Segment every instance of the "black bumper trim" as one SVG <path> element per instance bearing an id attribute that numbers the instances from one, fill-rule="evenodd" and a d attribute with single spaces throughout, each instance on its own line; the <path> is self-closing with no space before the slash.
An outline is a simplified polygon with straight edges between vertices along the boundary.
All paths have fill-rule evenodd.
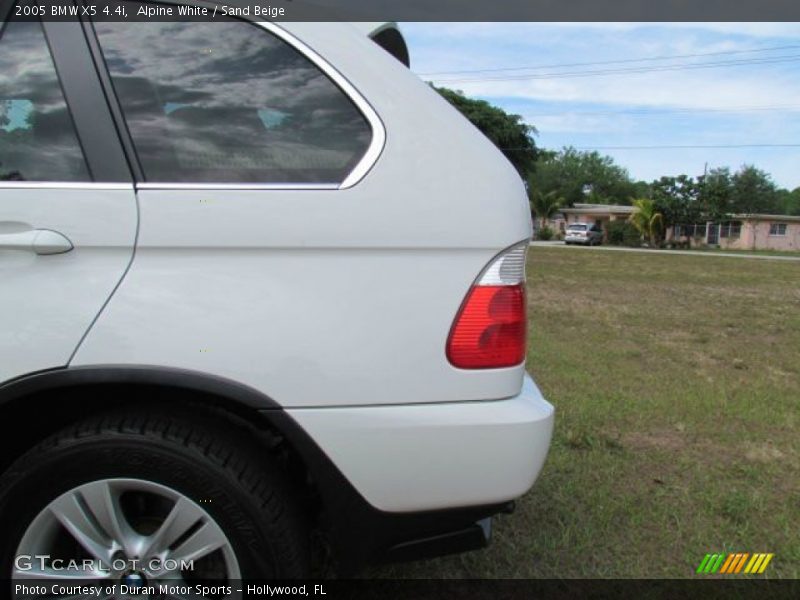
<path id="1" fill-rule="evenodd" d="M 283 434 L 302 458 L 311 474 L 322 497 L 323 510 L 321 525 L 328 539 L 340 574 L 350 574 L 369 564 L 419 559 L 482 548 L 488 544 L 488 535 L 478 522 L 497 514 L 513 510 L 513 502 L 439 510 L 402 513 L 381 511 L 370 504 L 355 488 L 307 433 L 285 411 L 263 411 L 264 416 Z"/>
<path id="2" fill-rule="evenodd" d="M 488 546 L 491 538 L 491 517 L 488 517 L 479 522 L 460 530 L 425 538 L 397 544 L 386 551 L 385 560 L 392 562 L 400 562 L 426 559 L 446 555 L 481 549 Z"/>

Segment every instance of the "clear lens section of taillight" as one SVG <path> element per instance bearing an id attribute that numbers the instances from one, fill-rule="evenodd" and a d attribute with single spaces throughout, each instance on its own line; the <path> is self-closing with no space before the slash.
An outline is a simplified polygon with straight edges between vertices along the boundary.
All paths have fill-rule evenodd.
<path id="1" fill-rule="evenodd" d="M 525 278 L 525 260 L 528 244 L 526 242 L 509 249 L 494 259 L 484 270 L 468 293 L 451 328 L 446 350 L 448 359 L 455 367 L 466 369 L 488 369 L 514 366 L 524 362 L 527 343 L 527 320 Z"/>

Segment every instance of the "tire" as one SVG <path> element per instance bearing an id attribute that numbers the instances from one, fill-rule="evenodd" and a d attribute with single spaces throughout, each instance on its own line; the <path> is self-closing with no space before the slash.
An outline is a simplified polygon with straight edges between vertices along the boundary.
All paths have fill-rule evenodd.
<path id="1" fill-rule="evenodd" d="M 13 572 L 15 555 L 29 552 L 35 541 L 55 537 L 49 532 L 60 528 L 61 544 L 66 531 L 55 516 L 63 505 L 70 511 L 76 499 L 92 513 L 87 530 L 99 524 L 107 533 L 113 520 L 99 518 L 106 496 L 116 498 L 114 505 L 136 535 L 143 535 L 142 523 L 148 524 L 148 541 L 159 537 L 154 533 L 166 522 L 170 511 L 187 515 L 171 534 L 175 558 L 201 543 L 194 536 L 211 535 L 227 543 L 194 562 L 194 572 L 180 573 L 184 579 L 299 578 L 309 577 L 309 532 L 285 476 L 269 458 L 269 451 L 246 432 L 220 419 L 179 412 L 155 412 L 144 407 L 136 411 L 119 412 L 86 420 L 56 434 L 19 458 L 0 479 L 0 578 L 7 579 Z M 114 577 L 129 576 L 132 569 L 128 564 L 123 572 L 114 570 Z M 169 577 L 165 570 L 154 575 L 148 570 L 146 578 Z M 71 543 L 77 553 L 84 552 L 73 537 Z M 135 547 L 131 533 L 128 548 Z M 179 537 L 179 527 L 187 529 Z M 50 528 L 46 533 L 35 528 Z"/>

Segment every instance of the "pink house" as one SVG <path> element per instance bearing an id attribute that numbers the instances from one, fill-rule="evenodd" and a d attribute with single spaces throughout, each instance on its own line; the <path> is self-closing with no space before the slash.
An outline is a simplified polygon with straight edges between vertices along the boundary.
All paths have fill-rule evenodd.
<path id="1" fill-rule="evenodd" d="M 686 225 L 676 225 L 666 232 L 666 242 L 678 242 L 692 247 L 701 246 L 718 246 L 724 249 L 759 250 L 800 251 L 800 216 L 771 215 L 761 214 L 739 214 L 730 216 L 729 220 L 721 221 L 708 221 Z M 627 220 L 634 211 L 634 207 L 625 205 L 614 205 L 577 203 L 572 207 L 564 208 L 550 220 L 557 233 L 563 233 L 571 223 L 589 223 L 596 224 L 607 230 L 608 221 Z"/>
<path id="2" fill-rule="evenodd" d="M 667 240 L 678 240 L 687 242 L 690 246 L 707 245 L 718 246 L 724 249 L 759 250 L 800 251 L 800 216 L 753 214 L 731 215 L 730 220 L 719 222 L 709 222 L 692 225 L 677 225 L 667 233 Z"/>

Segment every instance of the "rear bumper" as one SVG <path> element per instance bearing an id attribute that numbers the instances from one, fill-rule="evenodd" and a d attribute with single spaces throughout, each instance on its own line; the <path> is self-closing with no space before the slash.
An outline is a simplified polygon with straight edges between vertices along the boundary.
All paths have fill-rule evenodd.
<path id="1" fill-rule="evenodd" d="M 513 499 L 528 491 L 544 463 L 552 435 L 554 411 L 527 374 L 520 394 L 506 400 L 422 405 L 280 410 L 265 411 L 265 415 L 299 453 L 321 495 L 322 511 L 319 524 L 330 544 L 340 572 L 349 574 L 365 564 L 381 561 L 410 560 L 486 547 L 489 540 L 489 517 L 513 509 Z"/>
<path id="2" fill-rule="evenodd" d="M 499 504 L 519 497 L 529 489 L 540 472 L 549 448 L 554 419 L 554 409 L 542 396 L 532 379 L 526 374 L 521 393 L 506 400 L 414 405 L 305 409 L 291 409 L 286 411 L 315 442 L 353 487 L 376 509 L 389 512 L 410 512 L 448 509 L 454 507 Z"/>

